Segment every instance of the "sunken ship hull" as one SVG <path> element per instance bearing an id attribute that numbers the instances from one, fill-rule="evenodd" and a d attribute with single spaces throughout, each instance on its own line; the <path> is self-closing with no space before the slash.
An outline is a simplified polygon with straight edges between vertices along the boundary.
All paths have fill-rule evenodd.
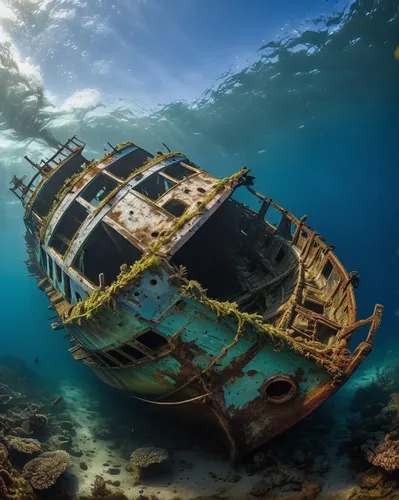
<path id="1" fill-rule="evenodd" d="M 348 379 L 370 351 L 381 320 L 382 306 L 376 305 L 371 317 L 357 321 L 354 289 L 358 286 L 358 273 L 347 273 L 329 244 L 306 223 L 306 217 L 299 219 L 252 188 L 253 181 L 246 168 L 220 181 L 193 163 L 182 153 L 158 153 L 154 156 L 130 142 L 114 147 L 102 159 L 89 161 L 83 156 L 84 144 L 74 137 L 58 149 L 53 157 L 38 164 L 26 158 L 37 171 L 28 184 L 24 178 L 13 177 L 11 190 L 21 199 L 25 209 L 26 241 L 29 254 L 28 268 L 50 300 L 50 306 L 56 313 L 53 329 L 67 331 L 72 356 L 88 365 L 107 384 L 130 392 L 143 401 L 188 416 L 201 423 L 216 426 L 234 458 L 253 450 L 299 421 L 325 401 Z M 257 212 L 233 199 L 233 193 L 241 186 L 260 203 Z M 360 326 L 368 329 L 363 341 L 352 351 L 347 344 Z M 278 225 L 267 222 L 270 214 L 279 216 Z"/>

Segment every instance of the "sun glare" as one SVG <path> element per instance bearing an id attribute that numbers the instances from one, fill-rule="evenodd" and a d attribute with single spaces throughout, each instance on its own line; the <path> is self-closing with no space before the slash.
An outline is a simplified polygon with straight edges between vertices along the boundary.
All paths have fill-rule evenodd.
<path id="1" fill-rule="evenodd" d="M 11 8 L 8 7 L 0 0 L 0 21 L 4 19 L 15 19 L 16 16 L 15 15 Z"/>

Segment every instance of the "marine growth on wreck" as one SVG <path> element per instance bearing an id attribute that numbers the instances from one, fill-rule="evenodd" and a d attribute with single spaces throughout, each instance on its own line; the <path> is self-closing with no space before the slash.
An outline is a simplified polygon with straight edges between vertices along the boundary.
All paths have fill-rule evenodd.
<path id="1" fill-rule="evenodd" d="M 348 379 L 370 351 L 381 320 L 382 306 L 376 305 L 373 314 L 364 320 L 357 320 L 355 292 L 360 280 L 356 272 L 348 273 L 336 256 L 333 246 L 307 224 L 306 216 L 298 218 L 253 188 L 254 180 L 245 167 L 229 177 L 219 180 L 178 152 L 151 154 L 131 142 L 120 144 L 99 160 L 89 161 L 83 156 L 84 143 L 72 136 L 50 159 L 37 164 L 27 158 L 37 172 L 30 180 L 13 177 L 11 190 L 21 199 L 25 209 L 26 241 L 29 254 L 28 269 L 48 296 L 57 318 L 51 327 L 66 331 L 73 346 L 70 351 L 74 358 L 87 364 L 107 384 L 129 391 L 147 404 L 161 405 L 166 412 L 174 412 L 218 429 L 234 458 L 249 452 L 284 431 L 310 413 L 326 400 Z M 246 189 L 260 204 L 256 212 L 233 198 L 237 188 Z M 362 327 L 369 328 L 364 340 L 352 351 L 347 344 L 355 331 Z M 274 226 L 267 218 L 273 211 L 281 219 Z"/>

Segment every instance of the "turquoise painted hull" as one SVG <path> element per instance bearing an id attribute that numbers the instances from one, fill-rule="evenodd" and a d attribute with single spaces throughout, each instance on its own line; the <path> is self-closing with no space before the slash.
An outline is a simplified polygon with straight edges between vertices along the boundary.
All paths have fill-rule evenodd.
<path id="1" fill-rule="evenodd" d="M 223 433 L 233 456 L 246 452 L 267 441 L 282 430 L 282 425 L 287 428 L 312 409 L 312 395 L 318 394 L 317 405 L 334 391 L 330 376 L 324 369 L 288 348 L 276 349 L 268 338 L 262 338 L 248 328 L 214 365 L 211 374 L 206 373 L 207 368 L 226 346 L 231 345 L 236 335 L 237 325 L 231 320 L 218 318 L 215 313 L 196 301 L 180 296 L 176 288 L 169 284 L 167 273 L 154 275 L 149 271 L 142 278 L 138 286 L 131 290 L 131 297 L 142 298 L 139 304 L 125 300 L 118 303 L 117 311 L 104 312 L 96 323 L 83 322 L 81 326 L 75 325 L 68 328 L 76 340 L 84 346 L 90 355 L 121 345 L 150 326 L 167 338 L 171 347 L 151 361 L 136 362 L 134 366 L 118 367 L 91 366 L 96 374 L 105 382 L 117 388 L 128 391 L 144 400 L 156 402 L 158 398 L 167 408 L 171 402 L 174 410 L 223 429 Z M 299 395 L 294 406 L 276 405 L 268 402 L 262 394 L 265 382 L 277 374 L 285 374 L 297 382 Z M 157 284 L 149 289 L 148 284 L 156 276 Z M 195 379 L 182 390 L 177 390 L 191 379 Z M 202 399 L 198 396 L 212 394 Z"/>

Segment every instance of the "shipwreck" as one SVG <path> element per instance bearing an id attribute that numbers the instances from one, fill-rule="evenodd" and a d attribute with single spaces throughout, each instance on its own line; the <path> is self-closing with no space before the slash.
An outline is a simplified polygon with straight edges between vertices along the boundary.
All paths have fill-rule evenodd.
<path id="1" fill-rule="evenodd" d="M 88 365 L 106 383 L 127 391 L 149 404 L 159 405 L 218 428 L 234 458 L 250 452 L 302 419 L 329 398 L 351 375 L 369 353 L 380 323 L 383 307 L 376 304 L 373 314 L 365 320 L 357 320 L 354 290 L 360 278 L 356 272 L 348 273 L 335 255 L 334 247 L 308 225 L 305 217 L 299 219 L 253 188 L 253 179 L 246 168 L 229 177 L 219 180 L 178 152 L 158 152 L 155 156 L 129 141 L 114 147 L 101 159 L 88 161 L 83 155 L 85 144 L 74 136 L 61 146 L 52 157 L 37 163 L 25 157 L 36 171 L 31 179 L 14 176 L 10 188 L 23 203 L 29 274 L 37 278 L 39 288 L 47 294 L 55 314 L 52 328 L 66 330 L 72 356 Z M 234 199 L 233 194 L 240 186 L 259 201 L 257 212 Z M 366 328 L 366 335 L 357 346 L 350 348 L 349 341 L 358 328 Z M 280 216 L 277 224 L 267 221 L 272 211 Z"/>

